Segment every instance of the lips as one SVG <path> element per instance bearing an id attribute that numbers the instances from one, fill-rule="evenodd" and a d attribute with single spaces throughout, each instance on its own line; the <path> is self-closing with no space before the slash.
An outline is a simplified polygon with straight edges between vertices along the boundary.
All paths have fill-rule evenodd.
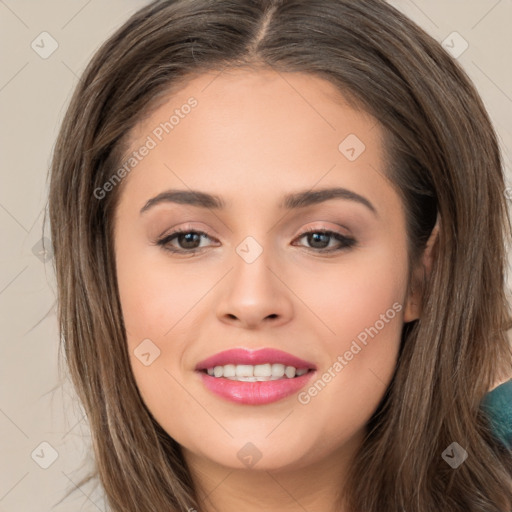
<path id="1" fill-rule="evenodd" d="M 275 364 L 282 364 L 286 366 L 292 366 L 298 369 L 316 370 L 316 365 L 303 359 L 277 349 L 264 348 L 254 351 L 243 349 L 231 349 L 216 354 L 202 361 L 196 365 L 195 370 L 199 371 L 204 370 L 218 366 L 224 366 L 229 364 L 240 365 L 244 365 Z"/>
<path id="2" fill-rule="evenodd" d="M 300 391 L 312 378 L 316 373 L 316 365 L 305 360 L 279 350 L 266 348 L 255 351 L 251 351 L 244 349 L 232 349 L 218 353 L 198 363 L 195 368 L 205 388 L 216 395 L 235 403 L 247 405 L 263 405 L 278 401 Z M 251 366 L 266 365 L 291 367 L 299 371 L 296 377 L 290 378 L 285 375 L 281 378 L 269 380 L 263 376 L 263 381 L 254 382 L 254 380 L 246 382 L 222 377 L 217 377 L 207 374 L 214 368 L 225 368 L 229 365 L 238 369 Z"/>

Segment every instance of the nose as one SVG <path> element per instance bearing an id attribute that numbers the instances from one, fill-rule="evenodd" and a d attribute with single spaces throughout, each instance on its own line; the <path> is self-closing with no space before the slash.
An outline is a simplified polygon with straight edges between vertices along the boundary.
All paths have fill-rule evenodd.
<path id="1" fill-rule="evenodd" d="M 279 326 L 289 322 L 293 314 L 292 292 L 286 283 L 287 277 L 278 264 L 269 262 L 265 250 L 255 261 L 248 263 L 236 254 L 234 260 L 234 266 L 225 279 L 220 294 L 216 309 L 217 316 L 222 322 L 235 325 L 241 328 L 252 329 L 263 328 L 268 325 Z"/>

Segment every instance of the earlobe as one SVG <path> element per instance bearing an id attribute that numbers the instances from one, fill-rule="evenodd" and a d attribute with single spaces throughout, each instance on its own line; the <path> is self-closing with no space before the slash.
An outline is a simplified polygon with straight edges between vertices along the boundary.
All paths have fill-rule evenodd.
<path id="1" fill-rule="evenodd" d="M 440 220 L 439 213 L 424 250 L 421 260 L 414 271 L 411 277 L 411 281 L 407 298 L 404 310 L 404 316 L 403 321 L 406 323 L 416 320 L 420 317 L 422 308 L 422 294 L 427 279 L 430 275 L 434 260 L 437 252 L 436 250 L 438 239 Z"/>

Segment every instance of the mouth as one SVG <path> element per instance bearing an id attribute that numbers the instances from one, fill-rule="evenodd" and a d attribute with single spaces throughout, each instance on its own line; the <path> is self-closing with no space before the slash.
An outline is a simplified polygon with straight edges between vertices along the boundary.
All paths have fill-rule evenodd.
<path id="1" fill-rule="evenodd" d="M 316 371 L 316 365 L 285 352 L 274 349 L 262 349 L 255 351 L 251 351 L 244 349 L 233 349 L 216 354 L 196 365 L 195 371 L 200 374 L 203 384 L 208 390 L 221 397 L 230 401 L 250 405 L 262 405 L 280 400 L 300 390 L 310 379 Z"/>

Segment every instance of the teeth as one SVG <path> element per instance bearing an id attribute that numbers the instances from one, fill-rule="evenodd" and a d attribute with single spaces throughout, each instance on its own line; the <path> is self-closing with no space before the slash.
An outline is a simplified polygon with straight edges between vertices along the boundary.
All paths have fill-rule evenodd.
<path id="1" fill-rule="evenodd" d="M 223 368 L 223 373 L 222 375 L 227 378 L 234 377 L 236 376 L 236 366 L 232 364 L 231 364 L 220 367 Z"/>
<path id="2" fill-rule="evenodd" d="M 285 373 L 286 377 L 290 378 L 294 378 L 295 376 L 296 370 L 295 368 L 291 366 L 287 366 L 285 369 Z"/>
<path id="3" fill-rule="evenodd" d="M 256 377 L 270 377 L 272 376 L 272 372 L 271 365 L 269 364 L 265 364 L 261 365 L 257 365 L 253 367 L 253 375 Z"/>
<path id="4" fill-rule="evenodd" d="M 284 376 L 285 372 L 285 366 L 281 364 L 272 364 L 271 371 L 273 376 L 282 377 Z"/>
<path id="5" fill-rule="evenodd" d="M 275 380 L 280 379 L 284 377 L 291 378 L 297 377 L 303 375 L 309 371 L 305 368 L 297 369 L 294 367 L 276 363 L 268 363 L 257 365 L 239 365 L 229 364 L 222 366 L 217 366 L 207 369 L 207 374 L 218 378 L 222 377 L 233 380 L 248 382 L 253 382 Z"/>
<path id="6" fill-rule="evenodd" d="M 239 377 L 252 377 L 254 376 L 253 371 L 253 366 L 249 365 L 236 365 L 236 376 Z M 222 370 L 221 375 L 223 375 L 223 369 L 225 367 L 220 367 Z"/>

